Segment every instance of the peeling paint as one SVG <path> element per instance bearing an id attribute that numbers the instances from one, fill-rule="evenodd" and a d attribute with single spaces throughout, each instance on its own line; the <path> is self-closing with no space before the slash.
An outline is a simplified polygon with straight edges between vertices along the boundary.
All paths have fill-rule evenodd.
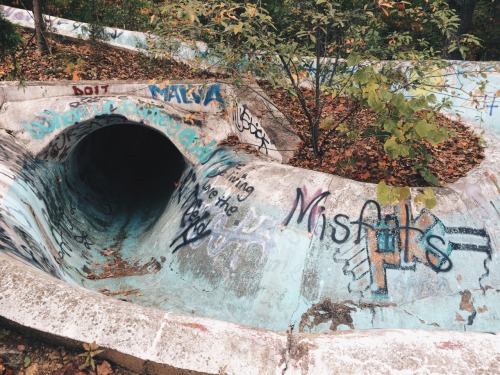
<path id="1" fill-rule="evenodd" d="M 334 303 L 329 299 L 327 299 L 322 302 L 313 305 L 302 315 L 299 327 L 299 332 L 310 331 L 315 327 L 322 323 L 330 322 L 329 330 L 336 331 L 340 325 L 345 325 L 354 330 L 353 320 L 351 316 L 351 312 L 356 311 L 356 308 L 348 305 L 348 303 Z"/>

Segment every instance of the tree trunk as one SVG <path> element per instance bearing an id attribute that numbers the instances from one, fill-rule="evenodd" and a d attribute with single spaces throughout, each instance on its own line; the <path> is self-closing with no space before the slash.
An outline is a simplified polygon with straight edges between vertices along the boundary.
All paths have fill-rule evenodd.
<path id="1" fill-rule="evenodd" d="M 46 39 L 45 30 L 46 32 L 45 24 L 42 11 L 43 5 L 43 0 L 33 0 L 33 13 L 35 26 L 35 30 L 37 49 L 39 54 L 45 54 L 48 50 Z"/>

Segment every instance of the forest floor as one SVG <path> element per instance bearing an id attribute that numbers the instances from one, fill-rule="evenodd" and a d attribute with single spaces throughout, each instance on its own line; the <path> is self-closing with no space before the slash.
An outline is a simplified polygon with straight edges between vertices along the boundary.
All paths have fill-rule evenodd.
<path id="1" fill-rule="evenodd" d="M 424 186 L 428 185 L 415 167 L 415 160 L 408 158 L 390 159 L 384 151 L 383 142 L 374 134 L 372 125 L 376 119 L 375 114 L 368 109 L 359 109 L 347 116 L 353 106 L 345 98 L 333 100 L 327 98 L 322 117 L 344 123 L 343 131 L 335 131 L 326 139 L 327 129 L 320 130 L 320 141 L 325 152 L 321 160 L 315 157 L 311 145 L 307 140 L 301 143 L 290 164 L 298 167 L 320 171 L 360 181 L 377 183 L 382 180 L 390 185 L 409 186 Z M 32 32 L 26 31 L 22 33 L 25 41 L 25 49 L 16 53 L 18 70 L 26 81 L 75 80 L 175 80 L 198 79 L 202 80 L 224 78 L 213 74 L 196 72 L 186 65 L 170 60 L 151 59 L 143 55 L 112 49 L 106 46 L 94 48 L 87 44 L 55 41 L 51 42 L 51 53 L 45 56 L 39 56 L 36 52 Z M 444 142 L 434 146 L 427 144 L 428 152 L 432 159 L 426 166 L 442 185 L 455 181 L 464 175 L 484 158 L 483 148 L 479 137 L 463 124 L 438 115 L 436 123 L 449 129 L 450 137 Z M 302 112 L 296 98 L 292 97 L 283 89 L 273 89 L 263 84 L 266 92 L 282 112 L 291 120 L 296 133 L 307 139 L 309 134 L 306 116 Z M 11 56 L 0 62 L 0 81 L 10 79 L 13 75 L 14 64 Z M 307 100 L 312 102 L 311 92 L 303 90 Z M 420 159 L 419 164 L 426 164 Z"/>
<path id="2" fill-rule="evenodd" d="M 78 80 L 174 80 L 197 79 L 202 80 L 223 78 L 212 74 L 198 73 L 183 64 L 168 60 L 155 60 L 139 54 L 134 54 L 106 47 L 94 48 L 86 44 L 55 41 L 51 41 L 51 53 L 40 57 L 36 52 L 32 31 L 23 31 L 25 46 L 16 53 L 17 69 L 25 81 Z M 323 115 L 348 124 L 344 132 L 334 132 L 324 143 L 325 153 L 321 161 L 314 157 L 311 145 L 303 141 L 290 163 L 295 166 L 333 174 L 360 181 L 376 183 L 383 180 L 392 185 L 421 186 L 427 185 L 415 168 L 413 160 L 401 158 L 394 160 L 389 159 L 383 149 L 383 143 L 367 131 L 376 118 L 369 110 L 363 109 L 355 111 L 350 118 L 345 118 L 351 107 L 345 98 L 336 101 L 328 100 Z M 78 352 L 44 343 L 18 332 L 6 329 L 0 325 L 0 375 L 84 375 L 96 373 L 90 369 L 78 370 L 85 360 Z M 453 135 L 447 141 L 435 146 L 428 145 L 432 159 L 427 168 L 437 177 L 441 185 L 454 181 L 463 176 L 484 158 L 480 139 L 461 123 L 439 116 L 437 120 L 438 124 L 448 127 Z M 300 111 L 300 105 L 283 90 L 263 87 L 286 117 L 293 119 L 293 125 L 298 135 L 307 136 L 308 130 L 306 118 Z M 12 80 L 15 75 L 15 65 L 11 55 L 0 60 L 0 81 Z M 131 375 L 135 373 L 121 369 L 116 365 L 98 360 L 97 375 Z M 322 131 L 320 141 L 324 139 L 326 131 Z"/>
<path id="3" fill-rule="evenodd" d="M 96 357 L 95 362 L 95 370 L 91 366 L 81 367 L 85 365 L 86 359 L 85 355 L 86 351 L 83 347 L 79 350 L 77 350 L 45 341 L 41 341 L 35 337 L 12 328 L 5 325 L 0 320 L 0 375 L 139 375 L 141 374 L 122 368 L 118 365 Z"/>

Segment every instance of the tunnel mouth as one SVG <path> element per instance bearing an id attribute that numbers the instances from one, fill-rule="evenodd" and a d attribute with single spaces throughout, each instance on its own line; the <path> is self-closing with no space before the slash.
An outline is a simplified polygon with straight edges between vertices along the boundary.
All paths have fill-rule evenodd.
<path id="1" fill-rule="evenodd" d="M 104 127 L 94 131 L 80 140 L 71 153 L 65 163 L 66 176 L 72 190 L 86 201 L 103 202 L 109 202 L 115 205 L 122 212 L 126 211 L 130 212 L 151 209 L 157 212 L 162 212 L 169 200 L 186 166 L 186 162 L 183 156 L 172 142 L 163 134 L 142 124 L 129 122 Z"/>

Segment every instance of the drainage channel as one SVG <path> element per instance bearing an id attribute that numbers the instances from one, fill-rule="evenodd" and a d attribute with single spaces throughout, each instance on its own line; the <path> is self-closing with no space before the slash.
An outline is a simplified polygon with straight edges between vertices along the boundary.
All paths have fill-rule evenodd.
<path id="1" fill-rule="evenodd" d="M 44 158 L 32 158 L 9 138 L 2 138 L 3 166 L 10 166 L 11 171 L 3 170 L 2 181 L 11 185 L 4 199 L 5 204 L 0 213 L 1 247 L 21 256 L 34 266 L 61 279 L 86 286 L 89 281 L 107 280 L 103 292 L 112 294 L 121 289 L 112 285 L 114 277 L 133 276 L 157 272 L 162 266 L 161 260 L 152 257 L 145 262 L 128 262 L 129 258 L 140 252 L 141 241 L 151 234 L 151 228 L 164 211 L 179 180 L 187 165 L 182 155 L 167 137 L 148 127 L 128 122 L 119 123 L 115 120 L 113 125 L 99 128 L 79 137 L 63 134 L 53 141 L 46 151 L 63 139 L 73 139 L 74 143 L 68 153 L 57 158 L 50 158 L 50 152 L 41 153 Z M 14 243 L 24 243 L 20 250 Z M 71 131 L 76 132 L 79 125 L 75 125 Z"/>

